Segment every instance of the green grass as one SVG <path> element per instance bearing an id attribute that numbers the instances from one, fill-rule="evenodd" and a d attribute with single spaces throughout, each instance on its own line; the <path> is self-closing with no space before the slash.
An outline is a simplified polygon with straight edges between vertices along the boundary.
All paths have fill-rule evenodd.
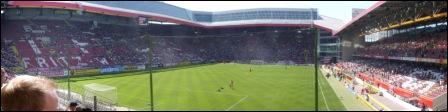
<path id="1" fill-rule="evenodd" d="M 346 111 L 346 109 L 342 103 L 341 100 L 334 91 L 330 84 L 325 78 L 322 74 L 320 70 L 317 71 L 319 71 L 318 78 L 319 85 L 318 92 L 318 100 L 319 104 L 318 109 L 320 111 Z M 324 101 L 325 99 L 326 101 L 326 102 Z"/>
<path id="2" fill-rule="evenodd" d="M 253 65 L 229 64 L 204 64 L 202 65 L 196 65 L 156 70 L 153 72 L 154 90 L 154 110 L 201 110 L 222 111 L 226 110 L 233 111 L 239 110 L 243 111 L 248 110 L 315 110 L 315 97 L 314 68 L 302 66 L 288 66 L 287 70 L 284 66 L 271 66 L 267 65 L 263 66 Z M 94 83 L 117 87 L 118 91 L 118 102 L 119 106 L 125 106 L 137 110 L 150 110 L 148 105 L 150 102 L 150 83 L 149 79 L 150 75 L 147 71 L 138 71 L 140 72 L 115 73 L 116 74 L 90 76 L 71 78 L 72 84 L 82 87 L 83 85 Z M 325 96 L 330 110 L 345 110 L 340 102 L 333 100 L 338 100 L 333 91 L 327 92 L 329 87 L 323 86 Z M 319 98 L 319 110 L 326 110 L 325 104 L 322 98 Z M 235 90 L 229 89 L 228 84 L 232 79 L 235 84 Z M 65 78 L 56 80 L 59 84 L 66 85 Z M 219 87 L 224 87 L 223 91 L 217 92 Z M 253 67 L 253 72 L 248 72 L 249 67 Z"/>
<path id="3" fill-rule="evenodd" d="M 342 85 L 342 83 L 332 76 L 328 79 L 327 79 L 320 73 L 318 76 L 320 83 L 324 82 L 325 83 L 321 85 L 322 88 L 328 104 L 329 110 L 333 111 L 336 110 L 345 111 L 343 110 L 352 111 L 371 111 L 358 100 L 356 98 L 351 92 Z M 319 110 L 325 111 L 327 110 L 326 106 L 324 109 L 325 104 L 322 105 L 320 100 L 323 97 L 319 96 Z M 333 103 L 329 103 L 328 101 L 330 101 Z"/>

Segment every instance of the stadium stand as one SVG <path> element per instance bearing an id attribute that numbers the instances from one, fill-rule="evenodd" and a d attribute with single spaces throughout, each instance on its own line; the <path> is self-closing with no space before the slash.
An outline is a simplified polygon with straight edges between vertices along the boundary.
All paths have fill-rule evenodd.
<path id="1" fill-rule="evenodd" d="M 446 66 L 433 63 L 443 63 L 437 61 L 442 60 L 447 58 L 447 36 L 446 25 L 438 25 L 440 26 L 416 29 L 403 33 L 399 33 L 387 38 L 383 38 L 364 47 L 357 48 L 354 53 L 355 57 L 348 61 L 340 62 L 334 66 L 339 67 L 344 74 L 357 77 L 366 81 L 370 81 L 373 85 L 377 85 L 385 89 L 390 93 L 395 95 L 402 100 L 417 107 L 421 108 L 423 102 L 432 101 L 439 97 L 447 92 L 446 88 L 447 74 Z M 430 59 L 437 60 L 431 63 L 419 63 L 400 60 L 383 58 L 384 57 L 397 57 L 421 59 Z M 370 59 L 376 56 L 381 56 L 381 59 Z M 432 104 L 429 105 L 432 109 Z"/>
<path id="2" fill-rule="evenodd" d="M 418 29 L 416 31 L 412 31 L 412 33 L 407 33 L 397 34 L 392 37 L 383 39 L 378 41 L 367 47 L 358 49 L 355 53 L 357 55 L 381 55 L 390 56 L 409 57 L 430 58 L 434 58 L 441 59 L 439 58 L 447 59 L 447 40 L 446 34 L 447 36 L 446 26 L 444 25 L 436 28 Z"/>
<path id="3" fill-rule="evenodd" d="M 35 24 L 30 24 L 25 21 L 14 20 L 14 21 L 7 23 L 14 27 L 6 29 L 9 31 L 14 31 L 19 33 L 5 33 L 1 36 L 9 40 L 8 44 L 1 46 L 9 55 L 4 58 L 13 63 L 17 63 L 22 58 L 25 62 L 24 68 L 32 68 L 37 67 L 53 69 L 62 69 L 68 64 L 66 59 L 60 59 L 69 55 L 67 53 L 69 49 L 72 57 L 79 57 L 75 59 L 70 59 L 71 66 L 77 66 L 95 68 L 103 66 L 139 64 L 148 64 L 148 46 L 147 39 L 142 37 L 138 37 L 135 27 L 124 26 L 105 24 L 98 24 L 99 28 L 94 28 L 87 22 L 78 22 L 70 21 L 69 25 L 60 20 L 31 20 Z M 266 35 L 274 32 L 260 32 L 245 36 L 237 35 L 233 35 L 223 38 L 213 36 L 196 38 L 192 37 L 181 38 L 171 37 L 162 37 L 154 36 L 154 63 L 174 63 L 193 60 L 215 60 L 219 62 L 234 60 L 262 59 L 274 64 L 278 60 L 295 60 L 295 63 L 312 63 L 312 52 L 308 57 L 308 62 L 301 58 L 306 54 L 300 53 L 301 49 L 307 49 L 311 51 L 312 46 L 304 46 L 295 41 L 295 33 L 291 31 L 283 34 L 284 38 L 276 38 Z M 45 34 L 30 33 L 30 29 L 35 30 L 35 28 L 45 30 Z M 12 44 L 17 48 L 19 57 L 13 59 Z M 248 48 L 251 53 L 247 53 L 239 48 Z M 304 42 L 312 42 L 312 39 L 304 39 Z M 257 52 L 256 55 L 249 55 L 253 52 Z M 273 54 L 281 54 L 283 56 L 274 55 Z M 285 49 L 283 51 L 275 49 Z"/>
<path id="4" fill-rule="evenodd" d="M 11 73 L 31 73 L 39 70 L 39 75 L 50 76 L 55 76 L 54 74 L 46 74 L 46 71 L 62 71 L 66 70 L 68 64 L 75 69 L 83 69 L 109 67 L 116 65 L 145 65 L 149 64 L 148 47 L 148 39 L 140 34 L 135 26 L 130 26 L 107 24 L 98 24 L 98 27 L 94 27 L 88 22 L 53 20 L 12 20 L 4 23 L 10 28 L 2 28 L 2 32 L 14 32 L 12 33 L 2 33 L 2 59 L 1 64 L 11 69 L 18 68 L 23 68 L 24 70 L 15 71 Z M 308 64 L 313 63 L 313 49 L 312 44 L 299 44 L 302 43 L 313 43 L 313 38 L 303 38 L 313 34 L 305 33 L 301 36 L 298 36 L 296 29 L 289 31 L 275 31 L 252 32 L 245 34 L 234 34 L 222 36 L 211 35 L 203 36 L 152 36 L 152 41 L 154 52 L 153 64 L 157 65 L 170 67 L 166 63 L 178 63 L 187 61 L 210 62 L 233 62 L 250 63 L 250 60 L 257 59 L 273 64 L 283 60 L 290 60 L 297 64 Z M 61 90 L 58 93 L 60 97 L 59 108 L 65 108 L 69 102 L 74 100 L 79 101 L 86 107 L 93 108 L 93 102 L 86 101 L 82 101 L 83 97 L 79 94 L 73 93 L 70 99 L 66 97 L 68 92 Z M 109 105 L 105 107 L 100 105 L 99 110 L 116 110 Z M 46 33 L 37 33 L 32 31 L 42 31 Z M 63 73 L 56 73 L 56 76 L 63 75 Z M 302 51 L 309 51 L 308 54 Z M 271 36 L 277 34 L 281 34 L 277 36 Z M 71 59 L 67 58 L 70 55 Z"/>

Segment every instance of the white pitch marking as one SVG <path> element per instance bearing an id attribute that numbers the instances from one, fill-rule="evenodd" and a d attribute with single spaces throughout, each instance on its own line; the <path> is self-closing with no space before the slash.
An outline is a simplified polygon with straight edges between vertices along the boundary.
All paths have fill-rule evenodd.
<path id="1" fill-rule="evenodd" d="M 239 103 L 245 100 L 248 96 L 247 94 L 245 97 L 230 107 L 225 111 L 227 111 L 231 109 Z"/>

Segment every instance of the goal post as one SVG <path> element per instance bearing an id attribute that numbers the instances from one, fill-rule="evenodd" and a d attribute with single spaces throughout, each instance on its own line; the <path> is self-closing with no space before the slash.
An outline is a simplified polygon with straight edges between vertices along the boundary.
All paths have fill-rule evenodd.
<path id="1" fill-rule="evenodd" d="M 106 98 L 108 101 L 109 99 L 111 103 L 116 104 L 117 102 L 117 88 L 115 87 L 104 85 L 93 83 L 92 84 L 88 84 L 84 85 L 85 90 L 85 94 L 83 94 L 87 97 L 94 97 L 94 96 Z"/>
<path id="2" fill-rule="evenodd" d="M 266 63 L 262 60 L 251 60 L 250 63 L 253 64 L 258 65 L 262 65 Z"/>

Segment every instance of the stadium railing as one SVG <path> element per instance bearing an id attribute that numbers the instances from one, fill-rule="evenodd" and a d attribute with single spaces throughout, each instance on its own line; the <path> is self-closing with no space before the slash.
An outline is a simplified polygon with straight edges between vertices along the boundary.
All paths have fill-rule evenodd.
<path id="1" fill-rule="evenodd" d="M 68 89 L 68 85 L 63 84 L 59 84 L 58 96 L 60 100 L 59 101 L 59 105 L 63 108 L 67 107 L 69 103 L 74 101 L 80 104 L 86 108 L 90 108 L 95 111 L 95 102 L 97 103 L 96 110 L 97 111 L 132 111 L 134 110 L 127 107 L 124 107 L 120 106 L 116 103 L 113 103 L 113 101 L 95 93 L 73 84 L 70 85 L 70 97 L 69 94 Z M 95 101 L 93 96 L 97 96 L 96 100 L 98 101 Z"/>

